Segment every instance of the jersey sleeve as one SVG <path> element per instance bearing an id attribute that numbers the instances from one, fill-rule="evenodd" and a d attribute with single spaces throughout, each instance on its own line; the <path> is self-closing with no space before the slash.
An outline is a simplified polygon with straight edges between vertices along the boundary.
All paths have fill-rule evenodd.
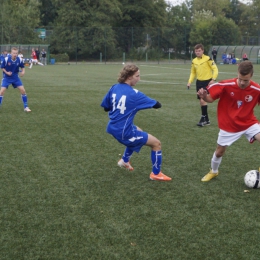
<path id="1" fill-rule="evenodd" d="M 157 102 L 156 100 L 151 98 L 147 96 L 141 92 L 138 91 L 136 100 L 137 106 L 137 110 L 140 110 L 152 108 Z"/>
<path id="2" fill-rule="evenodd" d="M 209 93 L 212 98 L 212 99 L 216 100 L 216 99 L 220 98 L 221 95 L 224 90 L 224 86 L 220 85 L 222 84 L 216 83 L 215 84 L 209 85 L 207 88 L 207 89 Z"/>
<path id="3" fill-rule="evenodd" d="M 1 64 L 1 69 L 5 68 L 6 64 L 6 59 L 4 58 Z"/>
<path id="4" fill-rule="evenodd" d="M 19 57 L 20 63 L 19 67 L 22 68 L 24 68 L 24 64 L 22 58 Z"/>
<path id="5" fill-rule="evenodd" d="M 104 97 L 102 101 L 101 106 L 102 107 L 106 110 L 109 111 L 110 109 L 110 94 L 109 96 L 110 90 Z"/>
<path id="6" fill-rule="evenodd" d="M 212 70 L 212 71 L 213 72 L 212 79 L 216 80 L 216 79 L 218 76 L 218 69 L 215 63 L 212 59 L 209 59 L 208 62 L 208 64 Z"/>
<path id="7" fill-rule="evenodd" d="M 191 66 L 191 70 L 190 75 L 188 82 L 188 83 L 192 83 L 196 76 L 196 72 L 194 64 L 192 62 Z"/>

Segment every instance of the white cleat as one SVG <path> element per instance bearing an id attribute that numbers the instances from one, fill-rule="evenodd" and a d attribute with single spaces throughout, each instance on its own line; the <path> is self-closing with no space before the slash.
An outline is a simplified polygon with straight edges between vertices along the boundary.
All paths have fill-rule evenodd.
<path id="1" fill-rule="evenodd" d="M 30 112 L 32 111 L 28 108 L 30 107 L 28 107 L 24 108 L 24 111 L 26 112 Z"/>
<path id="2" fill-rule="evenodd" d="M 125 168 L 127 170 L 132 171 L 135 169 L 131 166 L 130 162 L 125 163 L 123 160 L 124 159 L 120 159 L 118 162 L 118 166 L 122 168 Z"/>

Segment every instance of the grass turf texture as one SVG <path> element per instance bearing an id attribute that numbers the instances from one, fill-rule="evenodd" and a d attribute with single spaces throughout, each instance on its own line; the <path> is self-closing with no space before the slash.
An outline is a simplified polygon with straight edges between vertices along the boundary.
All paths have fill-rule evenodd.
<path id="1" fill-rule="evenodd" d="M 199 180 L 209 171 L 210 161 L 216 145 L 218 130 L 216 115 L 217 102 L 209 105 L 209 111 L 211 126 L 202 128 L 195 126 L 200 117 L 199 101 L 196 99 L 194 82 L 190 90 L 185 89 L 190 70 L 190 65 L 169 65 L 145 64 L 140 66 L 141 79 L 136 88 L 161 102 L 163 107 L 157 111 L 153 109 L 139 112 L 136 117 L 135 123 L 161 140 L 163 149 L 163 172 L 173 178 L 172 182 L 164 183 L 148 180 L 151 168 L 149 147 L 144 147 L 139 154 L 134 154 L 131 161 L 135 168 L 134 172 L 128 172 L 118 168 L 116 164 L 125 148 L 106 133 L 107 115 L 100 106 L 101 100 L 111 85 L 115 83 L 122 65 L 59 65 L 42 67 L 36 66 L 26 72 L 23 82 L 27 91 L 31 113 L 23 113 L 19 92 L 10 87 L 5 95 L 3 105 L 0 111 L 1 124 L 0 223 L 0 259 L 153 259 L 259 259 L 259 207 L 260 197 L 259 190 L 250 190 L 250 193 L 244 193 L 245 187 L 243 180 L 246 171 L 259 168 L 259 147 L 257 143 L 250 145 L 244 137 L 231 146 L 223 158 L 219 176 L 208 183 L 203 183 Z M 237 66 L 229 65 L 219 65 L 219 80 L 237 76 Z M 260 82 L 259 66 L 256 65 L 253 80 Z M 255 114 L 260 118 L 260 110 L 256 108 Z"/>

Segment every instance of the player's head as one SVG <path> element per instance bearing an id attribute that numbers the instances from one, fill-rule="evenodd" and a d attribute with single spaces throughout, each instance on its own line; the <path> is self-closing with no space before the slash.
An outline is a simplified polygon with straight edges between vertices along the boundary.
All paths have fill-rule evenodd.
<path id="1" fill-rule="evenodd" d="M 198 44 L 196 45 L 195 45 L 194 49 L 196 56 L 200 58 L 200 56 L 201 58 L 204 52 L 204 46 L 202 44 Z"/>
<path id="2" fill-rule="evenodd" d="M 237 82 L 240 88 L 244 89 L 245 88 L 250 84 L 250 80 L 253 75 L 253 66 L 252 62 L 248 61 L 244 61 L 240 63 L 238 67 L 238 78 Z"/>
<path id="3" fill-rule="evenodd" d="M 11 53 L 12 59 L 15 59 L 18 55 L 18 48 L 14 47 L 11 48 Z"/>
<path id="4" fill-rule="evenodd" d="M 249 75 L 253 76 L 253 66 L 252 62 L 248 61 L 244 61 L 240 63 L 238 67 L 238 73 L 245 76 L 246 75 L 251 74 Z"/>
<path id="5" fill-rule="evenodd" d="M 120 72 L 118 79 L 118 82 L 121 83 L 126 83 L 132 86 L 136 85 L 136 83 L 140 80 L 140 76 L 139 69 L 136 65 L 132 64 L 128 64 L 123 67 L 123 68 Z"/>

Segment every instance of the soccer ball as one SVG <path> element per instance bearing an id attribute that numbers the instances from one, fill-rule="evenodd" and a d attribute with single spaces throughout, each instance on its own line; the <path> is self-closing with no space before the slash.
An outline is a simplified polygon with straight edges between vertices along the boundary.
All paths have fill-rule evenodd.
<path id="1" fill-rule="evenodd" d="M 260 180 L 260 175 L 259 171 L 255 170 L 251 170 L 247 172 L 244 178 L 244 181 L 247 187 L 257 189 L 255 188 L 260 188 L 260 183 L 259 178 Z"/>

